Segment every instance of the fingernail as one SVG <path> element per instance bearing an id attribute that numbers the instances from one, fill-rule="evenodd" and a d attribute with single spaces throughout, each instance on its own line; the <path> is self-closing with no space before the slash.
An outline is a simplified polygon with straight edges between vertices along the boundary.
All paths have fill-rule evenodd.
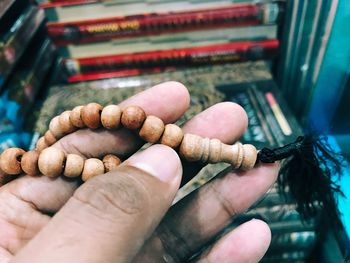
<path id="1" fill-rule="evenodd" d="M 131 157 L 124 163 L 142 170 L 164 182 L 169 183 L 175 180 L 180 181 L 182 174 L 182 167 L 181 162 L 176 152 L 172 149 L 166 146 L 162 145 L 153 145 L 145 150 L 136 154 Z"/>

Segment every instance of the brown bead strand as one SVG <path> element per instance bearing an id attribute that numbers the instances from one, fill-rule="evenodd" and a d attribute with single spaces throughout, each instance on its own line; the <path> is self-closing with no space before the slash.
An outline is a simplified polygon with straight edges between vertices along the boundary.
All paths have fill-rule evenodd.
<path id="1" fill-rule="evenodd" d="M 118 105 L 109 105 L 104 108 L 100 105 L 96 103 L 91 103 L 84 106 L 77 106 L 71 111 L 66 111 L 52 119 L 49 126 L 49 130 L 38 140 L 37 147 L 37 151 L 32 151 L 25 153 L 22 149 L 16 148 L 11 148 L 5 151 L 0 157 L 0 167 L 6 174 L 19 174 L 23 171 L 28 174 L 34 175 L 40 172 L 49 177 L 56 177 L 63 173 L 66 177 L 75 177 L 82 176 L 83 182 L 97 175 L 114 170 L 122 162 L 119 158 L 113 155 L 107 155 L 101 160 L 94 158 L 85 160 L 81 156 L 73 154 L 65 155 L 64 151 L 49 146 L 53 144 L 64 135 L 74 131 L 77 128 L 88 127 L 94 129 L 102 126 L 108 129 L 113 129 L 118 128 L 120 124 L 129 129 L 134 130 L 139 130 L 139 136 L 148 142 L 153 143 L 158 141 L 163 144 L 173 148 L 179 148 L 179 154 L 188 161 L 199 161 L 212 163 L 223 162 L 230 163 L 235 169 L 247 170 L 253 168 L 255 164 L 257 156 L 257 151 L 255 147 L 249 144 L 243 145 L 239 143 L 232 145 L 227 145 L 216 139 L 203 138 L 197 135 L 189 134 L 184 134 L 181 128 L 174 124 L 170 124 L 164 125 L 163 121 L 155 116 L 147 116 L 141 107 L 135 106 L 126 107 L 122 112 Z"/>

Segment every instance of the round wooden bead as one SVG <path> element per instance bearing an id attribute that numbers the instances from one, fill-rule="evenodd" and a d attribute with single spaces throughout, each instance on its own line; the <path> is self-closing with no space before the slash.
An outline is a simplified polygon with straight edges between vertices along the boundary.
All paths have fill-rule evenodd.
<path id="1" fill-rule="evenodd" d="M 242 170 L 248 170 L 252 169 L 255 165 L 257 158 L 257 150 L 254 145 L 248 144 L 244 144 L 243 147 L 243 159 L 240 168 Z"/>
<path id="2" fill-rule="evenodd" d="M 29 151 L 25 153 L 24 154 L 21 159 L 21 166 L 23 171 L 27 174 L 31 176 L 39 175 L 40 172 L 38 166 L 39 152 L 37 151 Z"/>
<path id="3" fill-rule="evenodd" d="M 45 137 L 40 137 L 37 142 L 36 145 L 36 149 L 39 153 L 40 152 L 46 148 L 50 146 L 47 143 L 45 139 Z"/>
<path id="4" fill-rule="evenodd" d="M 203 140 L 203 138 L 197 135 L 191 134 L 185 134 L 179 148 L 179 154 L 183 157 L 188 161 L 197 161 L 201 160 L 204 149 Z"/>
<path id="5" fill-rule="evenodd" d="M 163 121 L 159 118 L 155 116 L 150 115 L 149 117 L 148 115 L 142 126 L 139 132 L 139 136 L 143 139 L 148 142 L 153 143 L 157 142 L 161 137 L 164 131 L 165 126 L 164 125 Z"/>
<path id="6" fill-rule="evenodd" d="M 178 126 L 174 124 L 166 124 L 165 127 L 163 134 L 161 138 L 160 143 L 168 146 L 172 148 L 175 148 L 179 146 L 182 141 L 183 137 L 184 137 L 182 129 Z"/>
<path id="7" fill-rule="evenodd" d="M 54 143 L 58 141 L 56 139 L 55 137 L 49 129 L 44 135 L 45 140 L 46 144 L 50 146 L 54 144 Z"/>
<path id="8" fill-rule="evenodd" d="M 90 179 L 95 176 L 99 175 L 104 174 L 105 170 L 103 162 L 100 160 L 95 158 L 91 158 L 86 160 L 85 161 L 84 166 L 82 174 L 82 180 L 85 181 L 89 180 Z"/>
<path id="9" fill-rule="evenodd" d="M 71 123 L 70 118 L 71 111 L 64 111 L 64 112 L 60 114 L 59 119 L 59 123 L 63 133 L 66 134 L 68 134 L 76 130 L 75 126 Z"/>
<path id="10" fill-rule="evenodd" d="M 89 103 L 81 109 L 81 118 L 84 123 L 88 128 L 92 129 L 96 129 L 100 127 L 101 123 L 100 115 L 102 110 L 102 106 L 100 104 L 96 103 Z"/>
<path id="11" fill-rule="evenodd" d="M 56 116 L 51 120 L 49 125 L 49 129 L 54 136 L 57 140 L 63 137 L 64 135 L 63 131 L 60 126 L 59 120 L 59 116 Z"/>
<path id="12" fill-rule="evenodd" d="M 62 173 L 65 160 L 65 155 L 63 151 L 59 149 L 52 147 L 50 147 L 45 149 L 40 153 L 38 161 L 38 166 L 41 173 L 49 177 L 56 177 L 60 175 Z"/>
<path id="13" fill-rule="evenodd" d="M 109 154 L 105 156 L 102 161 L 104 165 L 105 169 L 105 172 L 109 172 L 114 170 L 120 165 L 121 161 L 117 156 L 110 154 Z"/>
<path id="14" fill-rule="evenodd" d="M 68 154 L 66 158 L 66 161 L 64 171 L 64 175 L 67 177 L 77 177 L 81 175 L 84 167 L 84 158 L 78 155 L 74 154 Z"/>
<path id="15" fill-rule="evenodd" d="M 11 148 L 7 149 L 1 154 L 0 159 L 0 164 L 1 170 L 7 174 L 12 175 L 16 175 L 22 173 L 22 171 L 20 162 L 22 155 L 26 152 L 22 149 L 18 148 Z"/>
<path id="16" fill-rule="evenodd" d="M 72 111 L 70 115 L 70 120 L 73 125 L 78 128 L 82 128 L 86 126 L 85 125 L 81 117 L 81 111 L 83 107 L 84 106 L 76 106 Z"/>
<path id="17" fill-rule="evenodd" d="M 105 107 L 104 107 L 101 114 L 101 122 L 103 126 L 104 127 L 108 129 L 116 129 L 120 124 L 120 123 L 122 112 L 119 106 L 115 105 L 109 105 Z"/>
<path id="18" fill-rule="evenodd" d="M 143 109 L 137 106 L 130 106 L 126 108 L 125 108 L 122 113 L 121 122 L 123 126 L 129 129 L 137 129 L 141 127 L 146 118 L 146 115 Z"/>

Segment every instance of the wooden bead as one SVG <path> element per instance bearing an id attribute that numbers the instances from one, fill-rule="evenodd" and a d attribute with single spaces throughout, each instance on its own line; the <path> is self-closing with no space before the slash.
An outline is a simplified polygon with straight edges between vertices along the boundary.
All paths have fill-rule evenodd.
<path id="1" fill-rule="evenodd" d="M 56 139 L 55 137 L 49 129 L 44 135 L 45 140 L 46 144 L 50 146 L 54 144 L 54 143 L 58 141 Z"/>
<path id="2" fill-rule="evenodd" d="M 184 157 L 187 161 L 197 161 L 201 160 L 202 155 L 204 148 L 203 142 L 203 138 L 197 135 L 191 134 L 185 134 L 180 145 L 179 152 L 180 156 Z"/>
<path id="3" fill-rule="evenodd" d="M 78 155 L 74 154 L 68 154 L 66 158 L 66 161 L 64 171 L 64 175 L 67 177 L 77 177 L 81 175 L 84 167 L 84 158 Z"/>
<path id="4" fill-rule="evenodd" d="M 45 149 L 41 152 L 39 156 L 38 163 L 39 169 L 41 173 L 49 177 L 56 177 L 60 175 L 62 173 L 65 160 L 65 155 L 63 151 L 59 149 L 52 147 L 50 147 Z"/>
<path id="5" fill-rule="evenodd" d="M 56 116 L 51 120 L 49 125 L 49 129 L 53 135 L 56 139 L 57 140 L 63 137 L 64 135 L 63 130 L 61 128 L 59 121 L 59 116 Z"/>
<path id="6" fill-rule="evenodd" d="M 81 117 L 81 111 L 83 107 L 84 106 L 76 106 L 72 111 L 70 115 L 70 120 L 73 125 L 78 128 L 82 128 L 86 126 L 85 125 Z"/>
<path id="7" fill-rule="evenodd" d="M 9 175 L 16 175 L 22 173 L 22 171 L 20 162 L 22 155 L 26 152 L 22 149 L 18 148 L 10 148 L 8 149 L 7 149 L 1 154 L 0 159 L 0 166 L 2 171 Z"/>
<path id="8" fill-rule="evenodd" d="M 129 106 L 123 110 L 121 120 L 122 125 L 127 128 L 132 130 L 137 129 L 141 127 L 146 118 L 146 115 L 143 109 L 137 106 Z"/>
<path id="9" fill-rule="evenodd" d="M 257 158 L 257 151 L 256 147 L 250 144 L 245 144 L 244 146 L 243 144 L 243 149 L 244 153 L 243 154 L 243 158 L 242 163 L 240 167 L 241 170 L 249 170 L 253 168 L 255 166 Z"/>
<path id="10" fill-rule="evenodd" d="M 64 112 L 60 114 L 59 119 L 59 123 L 63 133 L 66 134 L 72 133 L 72 132 L 76 130 L 75 126 L 71 123 L 70 118 L 71 111 L 64 111 Z"/>
<path id="11" fill-rule="evenodd" d="M 178 126 L 174 124 L 166 124 L 165 127 L 163 134 L 161 138 L 160 143 L 168 146 L 172 148 L 175 148 L 179 146 L 183 138 L 183 133 L 182 129 Z"/>
<path id="12" fill-rule="evenodd" d="M 104 174 L 105 170 L 103 162 L 100 160 L 95 158 L 91 158 L 86 160 L 85 161 L 84 166 L 82 174 L 82 180 L 85 181 L 89 180 L 90 179 L 95 176 L 99 175 Z"/>
<path id="13" fill-rule="evenodd" d="M 82 120 L 87 127 L 91 129 L 96 129 L 100 127 L 101 125 L 101 121 L 100 116 L 103 107 L 100 104 L 96 103 L 89 103 L 81 109 L 81 116 Z"/>
<path id="14" fill-rule="evenodd" d="M 39 175 L 40 172 L 38 166 L 39 152 L 37 151 L 29 151 L 25 153 L 24 154 L 21 159 L 21 165 L 23 172 L 31 176 Z"/>
<path id="15" fill-rule="evenodd" d="M 203 138 L 199 136 L 191 134 L 185 134 L 185 135 L 180 146 L 179 153 L 182 157 L 189 161 L 198 161 L 200 160 L 204 162 L 214 163 L 223 162 L 230 163 L 235 169 L 248 170 L 253 168 L 256 162 L 257 154 L 257 150 L 253 145 L 237 143 L 233 145 L 228 145 L 223 143 L 217 139 L 213 139 Z"/>
<path id="16" fill-rule="evenodd" d="M 44 137 L 40 137 L 37 142 L 36 145 L 36 149 L 39 153 L 40 152 L 46 148 L 49 147 L 49 146 L 46 141 Z"/>
<path id="17" fill-rule="evenodd" d="M 157 142 L 161 137 L 164 131 L 165 127 L 163 121 L 159 118 L 155 116 L 150 115 L 149 117 L 148 115 L 142 126 L 139 132 L 139 136 L 143 139 L 148 142 L 153 143 Z"/>
<path id="18" fill-rule="evenodd" d="M 101 122 L 103 126 L 104 127 L 108 129 L 117 129 L 120 124 L 120 123 L 122 112 L 119 106 L 115 105 L 109 105 L 105 107 L 104 107 L 101 114 Z"/>
<path id="19" fill-rule="evenodd" d="M 120 165 L 121 161 L 117 156 L 110 154 L 109 154 L 105 156 L 102 161 L 104 165 L 105 169 L 105 172 L 108 172 L 113 171 Z"/>

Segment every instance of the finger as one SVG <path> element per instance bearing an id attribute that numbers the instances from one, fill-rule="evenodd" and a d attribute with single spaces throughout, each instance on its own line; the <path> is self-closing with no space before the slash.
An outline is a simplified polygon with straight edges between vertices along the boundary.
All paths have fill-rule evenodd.
<path id="1" fill-rule="evenodd" d="M 27 262 L 29 257 L 36 262 L 60 262 L 129 262 L 153 231 L 171 204 L 180 183 L 182 171 L 181 163 L 175 151 L 168 147 L 161 145 L 155 145 L 131 157 L 114 172 L 95 177 L 81 186 L 67 203 L 53 218 L 50 222 L 15 258 L 13 262 Z"/>
<path id="2" fill-rule="evenodd" d="M 277 178 L 278 168 L 276 164 L 261 165 L 250 171 L 236 173 L 229 170 L 224 171 L 210 182 L 195 191 L 174 205 L 166 215 L 157 229 L 155 234 L 142 250 L 135 262 L 161 262 L 164 255 L 175 262 L 183 262 L 195 253 L 221 230 L 225 227 L 230 220 L 236 215 L 246 210 L 260 198 L 273 184 Z M 151 259 L 148 258 L 151 251 Z"/>
<path id="3" fill-rule="evenodd" d="M 79 154 L 87 158 L 96 157 L 100 157 L 110 153 L 123 157 L 130 155 L 142 145 L 142 140 L 132 132 L 122 128 L 114 131 L 103 129 L 96 130 L 84 129 L 77 131 L 64 137 L 55 144 L 55 146 L 61 148 L 67 153 L 72 153 Z M 154 115 L 160 118 L 166 123 L 170 123 L 176 121 L 187 109 L 189 105 L 189 94 L 186 88 L 181 84 L 177 82 L 165 82 L 144 91 L 128 99 L 120 104 L 121 108 L 133 105 L 140 106 L 145 111 L 147 115 Z"/>
<path id="4" fill-rule="evenodd" d="M 248 122 L 247 114 L 242 107 L 235 103 L 229 102 L 223 102 L 215 105 L 198 114 L 184 125 L 183 130 L 185 132 L 199 135 L 203 137 L 216 138 L 227 144 L 231 144 L 239 139 L 247 128 Z M 194 177 L 205 164 L 198 162 L 193 163 L 187 162 L 183 163 L 184 172 L 182 184 L 186 183 Z"/>
<path id="5" fill-rule="evenodd" d="M 216 262 L 227 263 L 239 263 L 243 262 L 248 263 L 254 263 L 259 262 L 266 252 L 271 241 L 271 232 L 268 226 L 265 222 L 258 220 L 251 220 L 241 225 L 223 237 L 208 251 L 196 262 L 201 263 L 212 263 Z"/>

